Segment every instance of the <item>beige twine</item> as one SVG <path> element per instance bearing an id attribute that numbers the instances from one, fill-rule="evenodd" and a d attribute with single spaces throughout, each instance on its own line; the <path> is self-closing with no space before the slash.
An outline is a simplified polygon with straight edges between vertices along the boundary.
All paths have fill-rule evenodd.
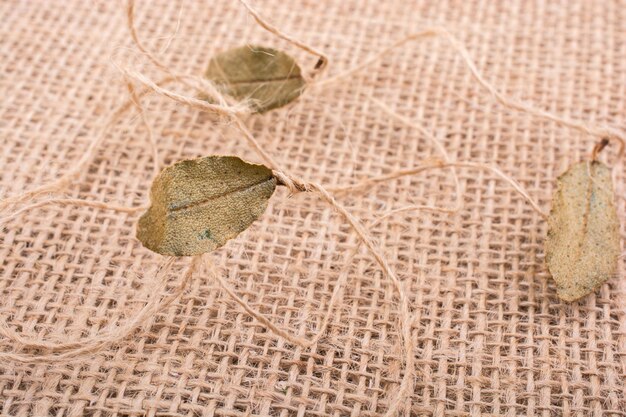
<path id="1" fill-rule="evenodd" d="M 374 97 L 368 98 L 393 118 L 417 130 L 434 144 L 442 156 L 442 160 L 434 160 L 415 167 L 364 180 L 356 184 L 326 189 L 320 184 L 306 182 L 286 172 L 256 140 L 240 117 L 249 113 L 250 108 L 245 102 L 237 103 L 224 96 L 209 81 L 190 75 L 174 73 L 144 48 L 136 32 L 133 15 L 134 2 L 130 0 L 127 9 L 128 21 L 131 37 L 139 50 L 156 66 L 169 76 L 156 83 L 140 72 L 120 66 L 120 71 L 128 81 L 130 99 L 115 110 L 100 132 L 89 145 L 83 157 L 66 173 L 54 181 L 0 202 L 0 210 L 8 209 L 46 193 L 60 192 L 70 186 L 92 161 L 107 132 L 132 106 L 136 108 L 147 130 L 152 153 L 154 175 L 159 172 L 159 159 L 154 135 L 141 104 L 141 98 L 152 92 L 205 112 L 226 117 L 234 123 L 260 158 L 272 168 L 280 183 L 288 188 L 291 193 L 313 192 L 340 214 L 359 239 L 358 245 L 351 251 L 341 272 L 320 327 L 311 339 L 295 336 L 274 324 L 261 313 L 249 306 L 223 279 L 208 256 L 203 257 L 210 276 L 249 314 L 277 335 L 297 345 L 309 347 L 317 343 L 326 330 L 334 308 L 347 281 L 350 266 L 361 244 L 365 245 L 397 292 L 400 302 L 399 318 L 405 369 L 399 389 L 386 414 L 393 415 L 402 407 L 412 387 L 414 364 L 412 329 L 413 323 L 408 299 L 402 285 L 368 231 L 384 219 L 405 211 L 424 210 L 453 214 L 462 209 L 462 197 L 456 168 L 468 168 L 488 171 L 504 180 L 531 205 L 534 210 L 545 219 L 547 215 L 519 184 L 496 167 L 474 162 L 451 161 L 445 148 L 431 133 L 397 113 Z M 433 169 L 451 169 L 455 186 L 456 202 L 452 208 L 412 205 L 387 212 L 366 227 L 335 200 L 331 193 L 354 193 L 382 183 Z M 442 35 L 461 56 L 476 81 L 499 103 L 505 107 L 566 126 L 592 136 L 604 137 L 619 143 L 618 157 L 623 154 L 626 134 L 619 130 L 562 117 L 506 97 L 484 79 L 476 67 L 464 46 L 445 29 L 433 28 L 405 37 L 356 67 L 329 78 L 313 81 L 313 75 L 320 73 L 327 65 L 328 59 L 324 54 L 285 34 L 262 18 L 246 1 L 240 0 L 256 21 L 265 29 L 298 47 L 320 57 L 310 77 L 309 86 L 323 88 L 355 74 L 379 61 L 390 51 L 412 40 Z M 81 354 L 93 352 L 125 338 L 161 309 L 175 301 L 180 297 L 202 261 L 202 257 L 193 257 L 183 276 L 182 280 L 173 293 L 161 297 L 167 286 L 167 276 L 174 259 L 168 259 L 156 274 L 149 300 L 136 316 L 123 325 L 95 337 L 72 342 L 54 343 L 24 338 L 9 327 L 5 321 L 0 321 L 0 334 L 25 348 L 30 348 L 51 352 L 43 354 L 0 353 L 1 358 L 18 362 L 41 363 L 72 359 Z M 32 203 L 0 218 L 2 224 L 30 210 L 52 204 L 64 206 L 71 205 L 111 210 L 131 214 L 143 211 L 146 207 L 127 207 L 96 201 L 57 198 Z M 206 94 L 215 99 L 213 103 L 176 93 L 163 87 L 172 82 L 177 82 Z M 145 88 L 137 93 L 130 79 L 140 83 Z"/>

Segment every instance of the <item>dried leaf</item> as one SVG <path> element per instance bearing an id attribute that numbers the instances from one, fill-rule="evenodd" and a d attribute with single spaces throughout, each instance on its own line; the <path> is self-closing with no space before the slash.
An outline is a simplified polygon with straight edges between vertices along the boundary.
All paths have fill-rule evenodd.
<path id="1" fill-rule="evenodd" d="M 590 293 L 616 273 L 618 257 L 620 253 L 619 234 L 619 223 L 614 202 L 614 195 L 610 169 L 599 161 L 577 163 L 557 179 L 558 188 L 554 196 L 552 209 L 548 221 L 549 228 L 546 243 L 546 261 L 550 272 L 556 283 L 558 296 L 568 302 L 576 300 Z"/>
<path id="2" fill-rule="evenodd" d="M 227 156 L 210 156 L 198 159 L 181 161 L 163 170 L 154 181 L 151 190 L 151 206 L 139 220 L 137 232 L 137 238 L 149 249 L 162 255 L 187 256 L 205 253 L 220 247 L 246 229 L 264 212 L 276 186 L 276 180 L 271 170 L 263 165 L 250 164 L 237 157 Z"/>
<path id="3" fill-rule="evenodd" d="M 221 92 L 238 100 L 249 99 L 257 112 L 261 113 L 287 104 L 296 99 L 302 92 L 306 83 L 296 62 L 288 55 L 275 49 L 256 46 L 244 46 L 226 51 L 217 55 L 211 59 L 205 75 L 209 80 L 213 81 Z"/>

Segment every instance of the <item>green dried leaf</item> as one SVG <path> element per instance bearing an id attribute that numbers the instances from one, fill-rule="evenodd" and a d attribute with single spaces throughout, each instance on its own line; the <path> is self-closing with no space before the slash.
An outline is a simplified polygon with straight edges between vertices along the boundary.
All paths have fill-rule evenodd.
<path id="1" fill-rule="evenodd" d="M 197 255 L 217 249 L 246 229 L 263 214 L 278 182 L 270 169 L 262 165 L 250 164 L 237 157 L 227 156 L 210 156 L 198 159 L 181 161 L 163 170 L 154 181 L 151 188 L 151 206 L 139 220 L 137 232 L 137 238 L 149 249 L 162 255 L 185 256 Z"/>
<path id="2" fill-rule="evenodd" d="M 226 51 L 217 55 L 211 59 L 205 75 L 209 80 L 213 81 L 221 92 L 238 100 L 249 99 L 257 112 L 261 113 L 287 104 L 296 99 L 302 92 L 306 84 L 300 68 L 292 58 L 283 52 L 274 49 L 257 46 L 244 46 Z"/>
<path id="3" fill-rule="evenodd" d="M 620 253 L 619 234 L 619 223 L 614 202 L 614 195 L 610 169 L 599 161 L 577 163 L 557 179 L 558 187 L 553 199 L 553 205 L 548 221 L 549 228 L 546 243 L 546 260 L 548 268 L 557 285 L 557 294 L 561 299 L 570 302 L 587 295 L 616 273 L 618 257 Z"/>

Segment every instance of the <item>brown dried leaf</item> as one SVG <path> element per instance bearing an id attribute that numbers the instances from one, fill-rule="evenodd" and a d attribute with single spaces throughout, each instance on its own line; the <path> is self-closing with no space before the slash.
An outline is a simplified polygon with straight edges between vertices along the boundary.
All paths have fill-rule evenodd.
<path id="1" fill-rule="evenodd" d="M 257 112 L 261 113 L 287 104 L 296 99 L 302 92 L 306 84 L 298 64 L 288 55 L 275 49 L 256 46 L 243 46 L 226 51 L 217 55 L 211 59 L 205 75 L 209 80 L 213 81 L 221 92 L 238 100 L 249 99 Z"/>
<path id="2" fill-rule="evenodd" d="M 610 169 L 599 161 L 577 163 L 572 166 L 557 179 L 558 188 L 553 199 L 553 205 L 548 221 L 549 228 L 545 248 L 548 268 L 557 285 L 557 293 L 560 298 L 569 302 L 576 300 L 590 293 L 616 273 L 618 257 L 620 253 L 619 232 L 619 223 L 614 202 L 614 195 Z"/>
<path id="3" fill-rule="evenodd" d="M 162 255 L 185 256 L 197 255 L 217 249 L 246 229 L 264 212 L 276 186 L 276 179 L 270 169 L 262 165 L 248 163 L 237 157 L 227 156 L 211 156 L 192 160 L 184 160 L 166 168 L 155 179 L 151 188 L 151 206 L 138 222 L 137 237 L 147 248 Z"/>

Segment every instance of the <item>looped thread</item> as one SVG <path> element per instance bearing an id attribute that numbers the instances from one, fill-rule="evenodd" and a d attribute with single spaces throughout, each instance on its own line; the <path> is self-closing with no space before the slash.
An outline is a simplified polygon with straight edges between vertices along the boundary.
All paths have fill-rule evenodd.
<path id="1" fill-rule="evenodd" d="M 29 191 L 10 197 L 4 199 L 0 201 L 0 212 L 13 207 L 26 201 L 47 193 L 53 193 L 62 191 L 83 173 L 84 173 L 95 157 L 99 146 L 104 140 L 110 128 L 133 106 L 137 107 L 137 104 L 142 97 L 152 92 L 149 87 L 137 93 L 134 88 L 130 91 L 131 97 L 114 110 L 100 131 L 94 138 L 85 151 L 82 157 L 64 174 L 59 178 L 49 183 L 41 185 Z M 169 76 L 162 79 L 158 84 L 165 85 L 174 81 L 173 77 Z M 141 121 L 147 122 L 144 116 Z M 147 130 L 151 135 L 151 128 Z M 158 161 L 155 161 L 155 165 L 158 165 Z M 155 151 L 152 155 L 156 155 Z"/>
<path id="2" fill-rule="evenodd" d="M 48 352 L 36 355 L 5 352 L 0 352 L 0 358 L 11 360 L 22 363 L 50 363 L 71 360 L 82 354 L 93 353 L 127 337 L 138 328 L 146 324 L 147 320 L 180 298 L 187 287 L 190 280 L 200 265 L 201 257 L 194 257 L 183 274 L 183 278 L 174 291 L 164 296 L 160 295 L 167 288 L 168 274 L 176 258 L 168 258 L 157 273 L 153 282 L 148 291 L 148 300 L 142 309 L 131 318 L 128 323 L 96 336 L 76 341 L 56 343 L 28 339 L 21 336 L 8 326 L 5 320 L 0 320 L 0 335 L 16 343 L 24 348 L 39 349 Z"/>
<path id="3" fill-rule="evenodd" d="M 535 107 L 533 104 L 527 103 L 508 97 L 502 93 L 493 85 L 487 81 L 478 69 L 464 45 L 445 27 L 431 27 L 415 33 L 407 35 L 363 62 L 336 75 L 312 83 L 312 85 L 323 88 L 355 74 L 384 58 L 389 52 L 411 41 L 438 36 L 442 36 L 461 57 L 470 71 L 472 78 L 489 93 L 492 98 L 506 108 L 517 111 L 536 117 L 553 122 L 559 125 L 571 128 L 588 135 L 598 137 L 605 137 L 619 143 L 619 149 L 617 158 L 620 162 L 626 147 L 626 132 L 610 126 L 597 125 L 580 120 L 572 119 Z"/>
<path id="4" fill-rule="evenodd" d="M 271 24 L 263 18 L 261 16 L 246 0 L 239 0 L 242 5 L 246 8 L 260 26 L 267 30 L 271 33 L 283 39 L 297 47 L 307 52 L 319 57 L 313 69 L 307 78 L 310 78 L 309 83 L 317 75 L 324 71 L 330 61 L 326 54 L 288 35 L 275 26 Z"/>

